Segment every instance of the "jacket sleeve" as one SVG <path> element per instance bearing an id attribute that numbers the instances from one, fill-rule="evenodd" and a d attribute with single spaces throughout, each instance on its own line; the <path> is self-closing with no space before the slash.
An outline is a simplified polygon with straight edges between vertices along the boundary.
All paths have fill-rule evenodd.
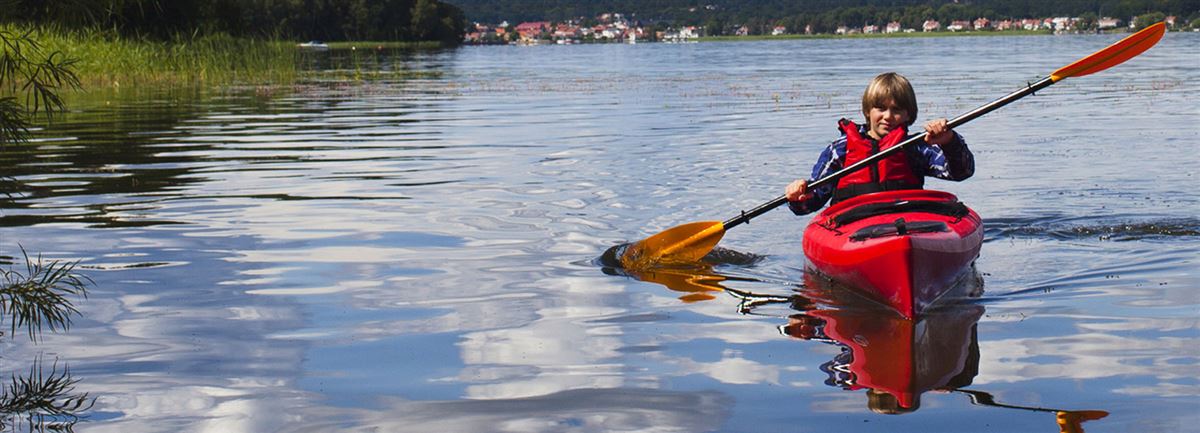
<path id="1" fill-rule="evenodd" d="M 845 138 L 843 137 L 832 143 L 823 150 L 813 167 L 811 176 L 808 180 L 809 185 L 817 180 L 836 172 L 842 168 L 845 155 Z M 789 202 L 789 208 L 795 215 L 804 215 L 815 211 L 821 208 L 829 201 L 833 194 L 836 185 L 830 184 L 811 190 L 809 200 Z"/>
<path id="2" fill-rule="evenodd" d="M 918 152 L 926 161 L 925 169 L 926 175 L 942 179 L 954 181 L 961 181 L 973 176 L 975 169 L 974 157 L 962 136 L 954 131 L 954 139 L 949 143 L 943 146 L 931 145 L 923 141 L 918 144 Z"/>

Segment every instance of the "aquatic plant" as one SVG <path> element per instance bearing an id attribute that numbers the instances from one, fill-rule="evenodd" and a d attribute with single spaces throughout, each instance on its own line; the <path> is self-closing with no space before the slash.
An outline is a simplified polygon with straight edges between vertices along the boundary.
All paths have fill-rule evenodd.
<path id="1" fill-rule="evenodd" d="M 77 262 L 65 262 L 56 260 L 45 262 L 39 254 L 35 260 L 31 260 L 22 247 L 22 251 L 25 261 L 25 273 L 12 269 L 0 269 L 0 276 L 3 280 L 0 284 L 0 320 L 5 315 L 10 322 L 10 331 L 14 336 L 18 328 L 23 328 L 31 340 L 37 340 L 44 326 L 55 332 L 68 329 L 72 323 L 72 316 L 79 314 L 70 297 L 87 297 L 87 286 L 93 282 L 89 277 L 74 272 Z"/>
<path id="2" fill-rule="evenodd" d="M 7 431 L 25 430 L 32 432 L 71 432 L 80 418 L 80 413 L 91 409 L 95 401 L 88 393 L 75 393 L 75 387 L 78 382 L 65 367 L 60 371 L 56 361 L 51 367 L 50 372 L 46 372 L 40 359 L 36 359 L 28 374 L 19 376 L 13 373 L 9 382 L 0 392 L 0 430 Z"/>

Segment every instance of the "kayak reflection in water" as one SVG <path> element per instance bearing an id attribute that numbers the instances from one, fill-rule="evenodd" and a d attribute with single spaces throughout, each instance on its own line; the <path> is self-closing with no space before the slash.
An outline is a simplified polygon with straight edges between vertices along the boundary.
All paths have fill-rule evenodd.
<path id="1" fill-rule="evenodd" d="M 804 293 L 790 296 L 760 295 L 729 289 L 725 291 L 741 300 L 738 311 L 744 314 L 756 314 L 755 309 L 772 304 L 787 304 L 794 312 L 787 316 L 788 323 L 779 327 L 780 333 L 794 338 L 838 345 L 842 351 L 819 368 L 828 375 L 825 384 L 847 390 L 865 390 L 869 409 L 880 414 L 901 414 L 914 412 L 920 408 L 920 395 L 927 391 L 964 393 L 970 396 L 972 404 L 1023 410 L 1054 413 L 1061 433 L 1083 433 L 1083 422 L 1105 418 L 1109 412 L 1097 410 L 1073 411 L 997 403 L 991 395 L 985 392 L 965 389 L 979 372 L 978 322 L 985 310 L 984 306 L 967 303 L 950 304 L 927 312 L 915 320 L 905 319 L 887 309 L 830 303 L 830 294 L 810 278 Z M 981 286 L 966 291 L 978 295 Z"/>
<path id="2" fill-rule="evenodd" d="M 789 323 L 779 328 L 784 334 L 804 340 L 815 340 L 838 345 L 843 350 L 820 368 L 829 375 L 826 384 L 848 390 L 866 389 L 869 408 L 876 413 L 897 414 L 919 410 L 921 394 L 927 391 L 962 388 L 969 385 L 978 372 L 979 352 L 976 325 L 984 310 L 981 305 L 964 305 L 930 312 L 913 321 L 887 312 L 863 310 L 811 310 L 789 316 Z"/>

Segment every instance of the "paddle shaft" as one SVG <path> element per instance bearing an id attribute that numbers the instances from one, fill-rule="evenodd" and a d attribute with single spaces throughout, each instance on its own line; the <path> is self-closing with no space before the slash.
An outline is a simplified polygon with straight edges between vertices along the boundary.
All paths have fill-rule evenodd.
<path id="1" fill-rule="evenodd" d="M 1047 77 L 1010 94 L 947 121 L 947 128 L 951 129 L 968 122 L 1026 96 L 1034 93 L 1055 83 L 1051 77 Z M 909 145 L 923 139 L 925 133 L 918 133 L 910 136 L 900 143 L 884 150 L 834 173 L 812 182 L 806 188 L 810 190 L 835 181 L 853 172 L 873 164 L 886 157 L 899 151 Z M 782 195 L 771 201 L 763 204 L 748 211 L 742 211 L 740 215 L 723 222 L 723 226 L 726 230 L 743 223 L 748 223 L 749 220 L 788 202 L 786 195 Z"/>

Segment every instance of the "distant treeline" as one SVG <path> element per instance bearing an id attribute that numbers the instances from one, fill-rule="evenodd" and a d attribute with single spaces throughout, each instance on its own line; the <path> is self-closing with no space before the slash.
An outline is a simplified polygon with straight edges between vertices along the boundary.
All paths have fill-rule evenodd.
<path id="1" fill-rule="evenodd" d="M 1189 22 L 1200 17 L 1200 0 L 885 0 L 549 0 L 445 0 L 462 8 L 470 21 L 489 23 L 548 20 L 555 21 L 595 16 L 604 13 L 622 13 L 644 23 L 669 23 L 675 25 L 701 25 L 712 28 L 732 24 L 758 26 L 779 24 L 800 27 L 811 24 L 817 32 L 831 31 L 838 26 L 858 26 L 899 21 L 906 27 L 917 28 L 927 18 L 946 22 L 953 20 L 1028 18 L 1071 16 L 1115 17 L 1125 22 L 1132 17 L 1154 12 L 1177 16 L 1180 21 Z"/>
<path id="2" fill-rule="evenodd" d="M 337 41 L 344 40 L 371 41 L 439 41 L 454 43 L 461 41 L 466 23 L 462 9 L 437 0 L 5 0 L 0 11 L 0 22 L 42 25 L 56 25 L 68 28 L 97 28 L 114 30 L 122 34 L 164 38 L 200 33 L 223 33 L 235 36 Z"/>

